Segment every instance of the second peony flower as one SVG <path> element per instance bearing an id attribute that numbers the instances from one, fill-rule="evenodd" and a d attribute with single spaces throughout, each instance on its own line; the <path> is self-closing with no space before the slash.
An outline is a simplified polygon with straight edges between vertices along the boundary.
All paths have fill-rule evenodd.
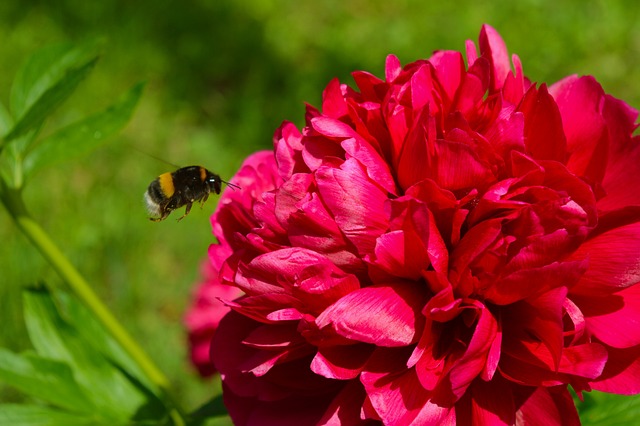
<path id="1" fill-rule="evenodd" d="M 211 222 L 219 243 L 209 249 L 216 285 L 229 285 L 242 292 L 240 298 L 223 300 L 230 310 L 219 323 L 211 344 L 211 361 L 222 377 L 225 403 L 236 425 L 383 424 L 387 425 L 460 424 L 579 424 L 569 386 L 579 395 L 592 389 L 621 394 L 640 394 L 640 191 L 635 190 L 640 176 L 640 141 L 633 134 L 639 112 L 605 92 L 593 77 L 570 76 L 550 86 L 529 82 L 516 55 L 509 57 L 505 44 L 493 27 L 483 26 L 477 46 L 467 41 L 466 56 L 454 51 L 438 51 L 430 58 L 402 66 L 396 56 L 387 57 L 384 79 L 365 72 L 353 72 L 356 88 L 332 80 L 324 91 L 321 109 L 307 107 L 305 127 L 300 130 L 286 121 L 276 132 L 273 149 L 250 156 L 232 181 L 243 189 L 225 191 Z"/>

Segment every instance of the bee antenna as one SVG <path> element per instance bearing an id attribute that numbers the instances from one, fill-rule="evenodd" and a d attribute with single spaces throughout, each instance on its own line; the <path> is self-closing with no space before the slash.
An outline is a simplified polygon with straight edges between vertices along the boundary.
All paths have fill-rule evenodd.
<path id="1" fill-rule="evenodd" d="M 221 181 L 221 182 L 227 185 L 233 189 L 233 190 L 238 189 L 242 189 L 241 187 L 233 183 L 222 180 Z"/>
<path id="2" fill-rule="evenodd" d="M 132 148 L 139 152 L 152 158 L 156 160 L 176 168 L 177 169 L 181 167 L 154 155 L 138 148 L 134 146 Z"/>

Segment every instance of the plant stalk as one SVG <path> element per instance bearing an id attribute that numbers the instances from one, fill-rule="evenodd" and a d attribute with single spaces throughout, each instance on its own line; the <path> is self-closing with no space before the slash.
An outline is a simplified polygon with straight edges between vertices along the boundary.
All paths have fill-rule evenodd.
<path id="1" fill-rule="evenodd" d="M 90 286 L 35 220 L 28 213 L 23 201 L 19 190 L 8 187 L 4 181 L 0 178 L 0 198 L 18 227 L 39 251 L 68 285 L 75 294 L 94 314 L 112 336 L 124 349 L 157 388 L 161 398 L 165 403 L 175 426 L 184 426 L 185 422 L 183 414 L 171 393 L 169 381 L 149 357 L 97 296 Z"/>

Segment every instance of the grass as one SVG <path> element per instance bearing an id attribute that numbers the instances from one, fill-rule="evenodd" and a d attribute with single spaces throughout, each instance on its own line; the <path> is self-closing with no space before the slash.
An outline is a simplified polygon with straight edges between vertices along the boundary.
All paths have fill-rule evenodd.
<path id="1" fill-rule="evenodd" d="M 464 49 L 465 39 L 476 40 L 482 23 L 490 23 L 502 33 L 510 51 L 519 55 L 531 80 L 551 82 L 571 73 L 595 75 L 608 92 L 640 108 L 640 7 L 633 1 L 597 1 L 588 3 L 565 1 L 482 2 L 360 1 L 297 2 L 278 0 L 164 2 L 140 1 L 85 2 L 80 0 L 44 1 L 12 1 L 0 4 L 0 100 L 7 105 L 10 84 L 20 64 L 38 47 L 54 42 L 100 37 L 106 39 L 105 52 L 93 75 L 59 113 L 45 132 L 71 121 L 82 112 L 100 110 L 137 81 L 146 80 L 149 84 L 132 122 L 117 139 L 83 159 L 41 172 L 25 193 L 28 208 L 170 378 L 187 407 L 193 408 L 211 396 L 216 385 L 199 381 L 187 363 L 182 317 L 209 244 L 213 242 L 209 222 L 215 199 L 179 223 L 172 217 L 163 223 L 148 222 L 141 198 L 149 182 L 157 175 L 172 168 L 139 151 L 145 152 L 179 165 L 201 164 L 227 178 L 231 177 L 246 155 L 258 149 L 270 149 L 272 132 L 285 119 L 302 124 L 305 101 L 318 106 L 324 86 L 333 76 L 351 84 L 350 72 L 361 68 L 382 76 L 385 55 L 395 53 L 404 63 L 429 56 L 434 49 Z M 20 288 L 39 281 L 58 283 L 58 278 L 13 226 L 5 211 L 0 216 L 0 345 L 18 351 L 29 348 L 20 311 Z M 0 400 L 17 400 L 19 396 L 6 389 L 0 391 Z"/>

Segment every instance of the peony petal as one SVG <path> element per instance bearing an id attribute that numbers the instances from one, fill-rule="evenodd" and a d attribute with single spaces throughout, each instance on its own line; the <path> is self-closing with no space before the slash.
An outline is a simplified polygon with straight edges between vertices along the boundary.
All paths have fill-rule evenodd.
<path id="1" fill-rule="evenodd" d="M 395 195 L 397 192 L 395 182 L 391 174 L 388 164 L 370 144 L 358 139 L 352 138 L 343 140 L 341 144 L 348 156 L 352 156 L 362 164 L 367 171 L 367 175 L 374 181 L 390 193 Z"/>
<path id="2" fill-rule="evenodd" d="M 577 285 L 572 288 L 571 293 L 588 296 L 611 293 L 630 286 L 640 282 L 640 249 L 638 245 L 640 238 L 640 222 L 637 222 L 609 230 L 585 242 L 571 255 L 569 259 L 588 259 L 589 267 Z"/>
<path id="3" fill-rule="evenodd" d="M 302 136 L 300 132 L 293 123 L 285 121 L 276 131 L 274 135 L 274 143 L 275 157 L 278 167 L 280 177 L 284 180 L 288 179 L 295 173 L 305 171 L 306 167 L 303 168 L 304 164 L 302 160 L 302 151 L 303 147 L 301 142 Z"/>
<path id="4" fill-rule="evenodd" d="M 587 330 L 605 344 L 617 348 L 625 348 L 640 345 L 640 285 L 634 285 L 614 294 L 596 297 L 586 297 L 576 296 L 572 299 L 579 307 L 586 318 Z"/>
<path id="5" fill-rule="evenodd" d="M 587 267 L 588 262 L 584 261 L 555 262 L 538 268 L 525 269 L 515 272 L 497 280 L 488 288 L 484 292 L 484 297 L 493 303 L 500 305 L 508 305 L 535 295 L 543 293 L 555 288 L 562 287 L 573 287 L 580 279 Z"/>
<path id="6" fill-rule="evenodd" d="M 554 160 L 563 163 L 567 160 L 566 139 L 562 125 L 562 118 L 558 107 L 554 99 L 548 92 L 546 85 L 542 85 L 539 90 L 532 86 L 527 92 L 518 108 L 525 116 L 524 136 L 527 153 L 537 160 Z"/>
<path id="7" fill-rule="evenodd" d="M 573 399 L 566 388 L 566 386 L 558 386 L 549 388 L 542 387 L 534 388 L 516 388 L 516 400 L 520 404 L 516 415 L 517 424 L 521 424 L 571 426 L 579 426 L 581 423 Z"/>
<path id="8" fill-rule="evenodd" d="M 347 115 L 348 115 L 348 108 L 342 90 L 341 85 L 338 79 L 334 78 L 328 84 L 323 92 L 322 109 L 323 115 L 333 118 L 338 119 Z"/>
<path id="9" fill-rule="evenodd" d="M 422 388 L 413 369 L 405 369 L 401 362 L 406 351 L 402 349 L 398 350 L 378 349 L 369 364 L 371 371 L 362 371 L 361 380 L 373 407 L 386 425 L 401 426 L 415 424 L 454 424 L 455 415 L 452 408 L 442 407 L 437 405 L 430 401 L 430 394 Z"/>
<path id="10" fill-rule="evenodd" d="M 355 344 L 353 345 L 343 345 L 332 347 L 320 348 L 311 362 L 311 370 L 317 374 L 328 378 L 342 380 L 347 380 L 355 378 L 360 374 L 375 347 L 371 345 L 361 344 Z"/>
<path id="11" fill-rule="evenodd" d="M 438 51 L 433 54 L 429 60 L 434 69 L 438 83 L 442 86 L 444 93 L 441 93 L 442 99 L 443 109 L 448 110 L 452 104 L 464 75 L 466 71 L 463 58 L 461 52 L 451 51 Z"/>
<path id="12" fill-rule="evenodd" d="M 595 343 L 587 343 L 589 344 L 578 345 L 563 349 L 561 361 L 558 370 L 560 372 L 587 378 L 594 378 L 599 376 L 607 363 L 607 351 L 602 344 Z"/>
<path id="13" fill-rule="evenodd" d="M 512 389 L 508 382 L 500 376 L 496 376 L 496 378 L 490 382 L 479 380 L 474 381 L 470 388 L 471 410 L 470 416 L 471 424 L 498 425 L 511 425 L 515 424 L 515 406 Z M 461 419 L 459 415 L 457 419 L 460 423 Z M 466 423 L 463 420 L 460 424 Z"/>
<path id="14" fill-rule="evenodd" d="M 335 218 L 336 223 L 343 233 L 356 247 L 361 255 L 373 252 L 376 238 L 387 229 L 388 221 L 384 212 L 384 204 L 387 199 L 386 191 L 382 189 L 368 177 L 360 164 L 354 159 L 347 159 L 339 169 L 328 167 L 322 167 L 317 170 L 316 177 L 319 192 L 325 205 Z"/>
<path id="15" fill-rule="evenodd" d="M 398 76 L 402 70 L 401 64 L 398 58 L 394 55 L 388 55 L 386 59 L 385 68 L 385 78 L 387 83 L 392 83 Z"/>
<path id="16" fill-rule="evenodd" d="M 638 110 L 633 108 L 623 101 L 615 98 L 611 95 L 605 94 L 605 101 L 603 111 L 603 115 L 607 123 L 610 135 L 611 144 L 610 147 L 612 152 L 625 148 L 625 146 L 631 143 L 631 136 L 638 126 L 637 121 L 639 114 Z"/>
<path id="17" fill-rule="evenodd" d="M 363 423 L 361 416 L 361 408 L 365 402 L 366 394 L 362 384 L 356 380 L 349 380 L 346 384 L 333 400 L 322 417 L 317 423 L 318 425 L 329 426 L 356 425 Z"/>
<path id="18" fill-rule="evenodd" d="M 601 210 L 608 211 L 632 205 L 636 206 L 640 206 L 640 191 L 628 190 L 635 186 L 640 175 L 640 136 L 635 136 L 619 149 L 611 153 L 609 159 L 609 163 L 602 184 L 604 189 L 605 195 L 602 199 L 598 201 L 598 206 Z"/>
<path id="19" fill-rule="evenodd" d="M 448 254 L 447 249 L 439 233 L 433 216 L 426 205 L 411 198 L 403 197 L 392 201 L 388 204 L 390 211 L 391 231 L 380 236 L 376 242 L 375 255 L 368 258 L 372 266 L 383 269 L 390 277 L 399 277 L 417 280 L 422 277 L 422 273 L 432 265 L 434 270 L 445 273 L 448 265 Z M 383 280 L 375 278 L 375 270 L 370 270 L 369 274 L 374 282 Z"/>
<path id="20" fill-rule="evenodd" d="M 356 71 L 351 74 L 363 98 L 373 101 L 381 102 L 385 98 L 388 88 L 387 83 L 370 73 L 363 71 Z"/>
<path id="21" fill-rule="evenodd" d="M 252 426 L 289 426 L 312 425 L 318 424 L 328 407 L 333 397 L 332 393 L 316 395 L 311 399 L 303 395 L 293 395 L 282 398 L 261 400 L 260 398 L 237 395 L 227 384 L 223 383 L 223 401 L 235 425 Z"/>
<path id="22" fill-rule="evenodd" d="M 423 325 L 423 319 L 420 313 L 426 297 L 424 290 L 416 284 L 399 284 L 379 285 L 363 288 L 345 296 L 329 307 L 317 317 L 316 324 L 321 328 L 331 325 L 336 332 L 344 337 L 362 342 L 375 344 L 379 346 L 403 346 L 416 342 Z"/>
<path id="23" fill-rule="evenodd" d="M 608 354 L 608 361 L 604 370 L 600 376 L 594 381 L 590 382 L 594 389 L 599 391 L 625 395 L 634 395 L 640 393 L 640 355 L 640 345 L 634 347 L 623 349 L 616 349 L 610 348 L 607 350 Z"/>
<path id="24" fill-rule="evenodd" d="M 418 126 L 410 132 L 405 142 L 398 161 L 398 181 L 401 187 L 405 189 L 424 179 L 432 179 L 441 187 L 452 191 L 476 187 L 480 182 L 484 185 L 495 180 L 490 165 L 478 156 L 478 152 L 465 143 L 439 139 L 431 139 L 422 125 Z"/>
<path id="25" fill-rule="evenodd" d="M 529 85 L 524 76 L 521 60 L 516 54 L 512 54 L 512 61 L 515 71 L 515 75 L 510 73 L 507 75 L 503 89 L 502 88 L 503 99 L 511 104 L 516 105 L 520 102 Z"/>
<path id="26" fill-rule="evenodd" d="M 507 76 L 511 71 L 509 57 L 506 45 L 504 41 L 496 30 L 485 23 L 482 27 L 479 38 L 479 44 L 481 55 L 489 60 L 492 69 L 490 87 L 490 93 L 499 91 L 503 86 Z"/>
<path id="27" fill-rule="evenodd" d="M 489 350 L 496 338 L 498 328 L 496 319 L 486 307 L 477 302 L 475 307 L 478 311 L 479 317 L 472 336 L 464 353 L 460 359 L 456 360 L 449 372 L 451 385 L 451 390 L 456 397 L 461 397 L 471 383 L 480 373 L 485 368 Z"/>
<path id="28" fill-rule="evenodd" d="M 602 107 L 604 103 L 604 91 L 598 82 L 591 76 L 583 77 L 570 76 L 550 87 L 550 91 L 559 108 L 567 140 L 567 150 L 570 154 L 567 164 L 567 168 L 578 176 L 585 177 L 591 182 L 601 182 L 605 172 L 609 147 L 608 134 L 605 121 L 602 115 Z"/>

